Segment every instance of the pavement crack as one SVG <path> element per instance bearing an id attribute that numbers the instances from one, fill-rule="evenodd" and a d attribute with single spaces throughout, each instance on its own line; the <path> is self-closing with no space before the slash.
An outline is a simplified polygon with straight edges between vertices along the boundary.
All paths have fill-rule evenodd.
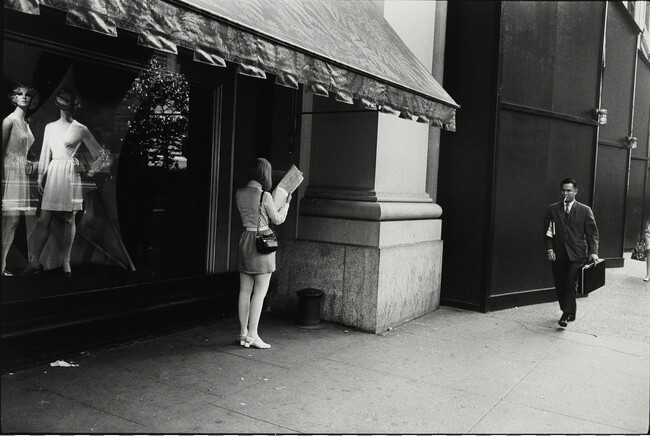
<path id="1" fill-rule="evenodd" d="M 527 378 L 557 347 L 559 342 L 553 345 L 542 358 L 519 379 L 507 392 L 503 394 L 481 418 L 477 420 L 475 424 L 469 429 L 467 433 L 472 433 L 472 430 L 488 415 L 500 404 L 505 401 L 505 398 L 519 386 L 523 380 Z"/>
<path id="2" fill-rule="evenodd" d="M 34 387 L 50 393 L 78 404 L 80 404 L 91 409 L 123 420 L 137 425 L 142 427 L 146 429 L 150 429 L 151 427 L 147 425 L 119 415 L 107 410 L 98 407 L 91 403 L 86 402 L 64 394 L 55 390 L 48 388 L 42 387 L 28 381 L 27 383 Z"/>
<path id="3" fill-rule="evenodd" d="M 595 424 L 604 425 L 610 427 L 614 427 L 618 429 L 622 430 L 622 433 L 628 432 L 635 433 L 635 431 L 630 429 L 623 428 L 616 425 L 606 422 L 595 421 L 591 419 L 581 418 L 554 410 L 550 410 L 539 407 L 532 406 L 528 405 L 524 405 L 511 401 L 503 400 L 502 402 L 514 405 L 547 413 L 550 413 L 573 419 L 580 419 L 580 420 Z"/>
<path id="4" fill-rule="evenodd" d="M 415 378 L 410 378 L 402 375 L 380 370 L 351 363 L 337 360 L 327 357 L 322 360 L 327 360 L 331 362 L 350 366 L 361 369 L 365 371 L 371 371 L 375 373 L 387 376 L 399 378 L 414 383 L 425 383 L 430 385 L 465 393 L 468 394 L 488 398 L 492 398 L 491 396 L 463 389 L 446 384 L 438 383 L 434 381 Z"/>
<path id="5" fill-rule="evenodd" d="M 263 419 L 244 413 L 240 411 L 231 409 L 231 408 L 216 404 L 208 402 L 208 404 L 223 410 L 242 416 L 271 425 L 281 428 L 293 433 L 302 433 L 298 430 L 294 429 Z"/>
<path id="6" fill-rule="evenodd" d="M 518 321 L 512 321 L 523 327 L 527 330 L 538 335 L 557 338 L 565 341 L 565 338 L 559 338 L 559 337 L 543 333 L 536 331 L 530 328 L 529 325 Z M 581 331 L 577 330 L 570 330 L 571 333 L 587 335 L 595 337 L 598 337 L 598 335 L 591 333 Z M 537 327 L 546 329 L 551 330 L 555 328 L 556 330 L 558 329 L 554 327 L 540 326 L 538 325 Z"/>
<path id="7" fill-rule="evenodd" d="M 608 350 L 621 354 L 634 357 L 644 357 L 636 354 L 623 351 L 610 347 L 602 346 L 598 346 L 590 344 L 586 344 L 566 337 L 560 337 L 555 335 L 543 333 L 532 329 L 528 325 L 518 321 L 512 321 L 525 328 L 532 333 L 543 336 L 557 339 L 566 342 L 574 343 L 579 345 Z M 574 334 L 578 334 L 590 336 L 598 338 L 599 336 L 595 334 L 577 330 L 569 330 L 570 333 Z M 553 329 L 553 327 L 538 326 L 536 327 L 547 329 Z"/>

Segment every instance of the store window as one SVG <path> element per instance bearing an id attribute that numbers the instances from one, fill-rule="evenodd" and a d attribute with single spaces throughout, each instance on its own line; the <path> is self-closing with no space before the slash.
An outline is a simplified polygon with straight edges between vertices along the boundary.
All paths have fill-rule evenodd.
<path id="1" fill-rule="evenodd" d="M 133 69 L 102 61 L 101 56 L 95 60 L 6 39 L 3 43 L 3 87 L 5 96 L 36 91 L 40 101 L 25 110 L 23 121 L 15 103 L 18 97 L 3 98 L 3 117 L 18 118 L 11 126 L 16 137 L 3 133 L 3 261 L 2 292 L 3 301 L 84 290 L 105 288 L 206 274 L 206 241 L 213 145 L 212 131 L 203 126 L 214 122 L 214 88 L 202 88 L 190 83 L 182 72 L 169 68 L 164 57 L 150 53 L 150 59 Z"/>

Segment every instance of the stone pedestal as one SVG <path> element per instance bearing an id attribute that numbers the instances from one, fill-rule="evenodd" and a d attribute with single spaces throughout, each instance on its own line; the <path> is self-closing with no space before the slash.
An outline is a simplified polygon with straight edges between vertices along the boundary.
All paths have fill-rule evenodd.
<path id="1" fill-rule="evenodd" d="M 277 287 L 267 298 L 269 305 L 275 310 L 292 315 L 297 309 L 296 291 L 308 287 L 313 287 L 324 291 L 321 316 L 323 320 L 337 322 L 377 334 L 439 308 L 441 267 L 442 263 L 442 241 L 430 241 L 379 248 L 313 241 L 295 240 L 281 240 L 282 247 L 277 256 L 278 269 L 275 275 Z"/>

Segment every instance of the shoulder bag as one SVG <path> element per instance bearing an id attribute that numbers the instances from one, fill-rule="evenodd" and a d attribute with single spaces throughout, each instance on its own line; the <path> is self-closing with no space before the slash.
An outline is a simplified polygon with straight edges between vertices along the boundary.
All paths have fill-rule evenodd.
<path id="1" fill-rule="evenodd" d="M 259 233 L 259 228 L 261 223 L 262 209 L 262 203 L 264 191 L 263 190 L 260 199 L 258 224 L 256 232 L 256 247 L 258 252 L 264 254 L 268 254 L 274 252 L 278 249 L 278 242 L 276 234 L 271 229 L 271 233 L 267 235 L 263 235 Z"/>

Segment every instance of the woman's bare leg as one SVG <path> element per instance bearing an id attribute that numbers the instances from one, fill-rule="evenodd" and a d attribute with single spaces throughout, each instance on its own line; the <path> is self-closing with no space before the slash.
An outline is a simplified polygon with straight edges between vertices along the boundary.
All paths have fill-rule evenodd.
<path id="1" fill-rule="evenodd" d="M 240 272 L 240 287 L 238 305 L 238 311 L 240 326 L 240 336 L 246 337 L 248 334 L 248 328 L 251 304 L 251 297 L 253 292 L 254 280 L 254 276 Z"/>
<path id="2" fill-rule="evenodd" d="M 258 329 L 260 319 L 264 301 L 266 295 L 268 290 L 271 276 L 271 272 L 264 274 L 259 274 L 254 276 L 254 280 L 253 293 L 250 306 L 248 337 L 254 339 L 259 338 Z"/>

